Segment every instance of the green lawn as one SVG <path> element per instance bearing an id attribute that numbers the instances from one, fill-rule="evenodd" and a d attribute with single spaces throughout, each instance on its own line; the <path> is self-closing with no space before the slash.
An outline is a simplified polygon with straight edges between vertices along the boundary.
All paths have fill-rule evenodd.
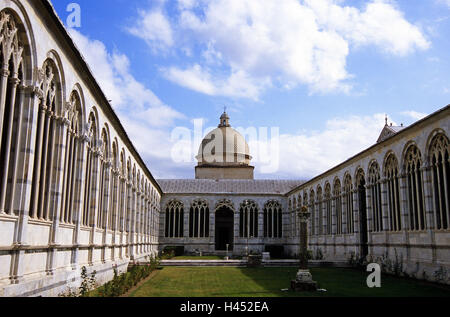
<path id="1" fill-rule="evenodd" d="M 351 269 L 327 268 L 311 268 L 314 280 L 318 281 L 320 288 L 325 288 L 327 292 L 304 293 L 284 292 L 280 289 L 289 288 L 291 279 L 295 277 L 297 268 L 248 268 L 226 267 L 165 267 L 161 270 L 156 271 L 150 280 L 130 294 L 135 297 L 281 297 L 304 296 L 346 296 L 355 297 L 384 296 L 388 297 L 397 296 L 407 297 L 418 296 L 450 296 L 450 287 L 431 284 L 414 280 L 394 277 L 385 274 L 381 276 L 381 288 L 369 288 L 365 285 L 368 273 Z"/>

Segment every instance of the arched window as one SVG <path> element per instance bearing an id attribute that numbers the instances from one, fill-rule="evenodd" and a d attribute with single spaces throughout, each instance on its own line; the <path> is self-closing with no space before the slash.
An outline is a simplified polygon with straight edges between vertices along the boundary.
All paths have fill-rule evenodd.
<path id="1" fill-rule="evenodd" d="M 117 143 L 118 142 L 114 141 L 112 147 L 112 176 L 110 182 L 111 193 L 110 195 L 111 197 L 109 205 L 109 209 L 108 216 L 109 214 L 108 226 L 108 230 L 112 230 L 116 229 L 117 223 L 116 225 L 118 215 L 119 201 L 118 197 L 119 183 L 119 167 L 118 150 Z"/>
<path id="2" fill-rule="evenodd" d="M 372 227 L 368 229 L 375 232 L 383 231 L 383 218 L 382 214 L 381 193 L 380 170 L 378 163 L 374 160 L 369 167 L 368 174 L 369 189 L 371 196 L 372 225 Z"/>
<path id="3" fill-rule="evenodd" d="M 80 97 L 77 91 L 73 91 L 68 104 L 67 114 L 68 124 L 65 142 L 66 146 L 66 152 L 65 156 L 63 192 L 62 206 L 60 216 L 60 221 L 63 223 L 74 223 L 74 217 L 73 212 L 80 199 L 80 188 L 79 180 L 81 177 L 80 172 L 82 169 L 81 163 L 82 159 L 81 155 L 82 151 L 82 144 L 79 140 L 83 137 L 82 122 L 82 113 Z"/>
<path id="4" fill-rule="evenodd" d="M 311 235 L 315 235 L 317 234 L 316 227 L 316 213 L 314 209 L 315 209 L 315 193 L 313 189 L 311 189 L 310 192 L 309 203 L 309 207 L 311 223 Z"/>
<path id="5" fill-rule="evenodd" d="M 135 224 L 134 222 L 135 228 L 135 233 L 140 233 L 140 217 L 141 211 L 140 196 L 141 198 L 140 191 L 140 173 L 138 170 L 138 172 L 133 175 L 137 175 L 134 178 L 135 189 L 135 193 L 134 197 L 135 201 L 133 205 L 135 209 L 135 220 L 134 218 Z M 136 170 L 135 168 L 134 166 L 134 170 Z"/>
<path id="6" fill-rule="evenodd" d="M 202 238 L 209 237 L 209 220 L 210 214 L 208 205 L 206 201 L 202 200 L 195 200 L 192 204 L 190 209 L 189 216 L 189 237 L 196 238 Z"/>
<path id="7" fill-rule="evenodd" d="M 21 24 L 14 17 L 14 16 L 6 11 L 0 12 L 0 66 L 2 71 L 0 75 L 0 186 L 0 214 L 5 213 L 10 215 L 17 214 L 14 210 L 14 197 L 19 170 L 18 165 L 20 149 L 21 134 L 24 99 L 24 59 L 28 57 L 24 51 L 24 43 L 20 40 L 20 35 L 26 32 L 21 30 Z"/>
<path id="8" fill-rule="evenodd" d="M 86 163 L 85 176 L 85 204 L 82 216 L 82 226 L 94 226 L 94 210 L 96 202 L 96 197 L 95 192 L 96 184 L 94 184 L 95 178 L 96 180 L 95 174 L 97 173 L 96 168 L 98 158 L 96 154 L 96 148 L 97 144 L 96 140 L 97 136 L 97 124 L 95 116 L 92 112 L 89 117 L 88 125 L 88 129 L 89 141 L 87 145 L 87 159 Z"/>
<path id="9" fill-rule="evenodd" d="M 429 151 L 432 174 L 433 196 L 435 215 L 434 214 L 435 222 L 435 229 L 449 229 L 449 220 L 450 216 L 449 212 L 450 206 L 450 163 L 449 159 L 450 147 L 448 138 L 444 134 L 440 133 L 435 136 L 431 142 Z"/>
<path id="10" fill-rule="evenodd" d="M 344 199 L 346 208 L 345 210 L 346 228 L 346 232 L 344 232 L 348 234 L 354 232 L 353 215 L 353 187 L 351 177 L 348 173 L 344 178 Z"/>
<path id="11" fill-rule="evenodd" d="M 101 149 L 100 160 L 100 180 L 99 178 L 100 186 L 100 198 L 98 211 L 97 222 L 97 227 L 104 229 L 106 229 L 107 225 L 108 216 L 109 208 L 108 204 L 109 196 L 110 162 L 110 146 L 108 134 L 106 129 L 102 129 L 100 148 Z"/>
<path id="12" fill-rule="evenodd" d="M 120 182 L 119 209 L 119 231 L 124 233 L 125 229 L 125 222 L 124 220 L 126 216 L 126 174 L 127 176 L 126 169 L 126 163 L 125 152 L 122 150 L 120 157 Z"/>
<path id="13" fill-rule="evenodd" d="M 341 183 L 339 179 L 334 180 L 333 191 L 333 197 L 335 201 L 335 212 L 336 234 L 342 234 L 343 232 L 342 217 L 342 202 L 341 187 Z"/>
<path id="14" fill-rule="evenodd" d="M 282 238 L 282 208 L 280 203 L 276 201 L 272 200 L 266 203 L 264 207 L 264 237 L 275 238 Z"/>
<path id="15" fill-rule="evenodd" d="M 387 158 L 385 162 L 384 172 L 384 176 L 386 180 L 386 189 L 389 214 L 389 226 L 391 231 L 400 231 L 402 227 L 400 206 L 399 185 L 399 178 L 398 161 L 395 155 L 392 152 Z"/>
<path id="16" fill-rule="evenodd" d="M 126 207 L 125 222 L 125 228 L 126 232 L 130 232 L 131 228 L 131 224 L 132 202 L 132 187 L 131 189 L 133 179 L 132 172 L 131 162 L 130 157 L 128 157 L 127 166 L 127 171 L 126 176 L 127 180 L 126 187 L 126 202 L 125 209 Z"/>
<path id="17" fill-rule="evenodd" d="M 327 182 L 325 186 L 325 234 L 330 235 L 332 234 L 332 205 L 331 188 L 330 184 Z"/>
<path id="18" fill-rule="evenodd" d="M 257 206 L 255 202 L 250 200 L 246 200 L 241 203 L 239 211 L 240 211 L 240 237 L 250 238 L 251 237 L 258 237 L 258 210 Z"/>
<path id="19" fill-rule="evenodd" d="M 422 230 L 426 229 L 425 218 L 424 201 L 423 197 L 422 174 L 420 168 L 422 164 L 420 150 L 414 145 L 410 145 L 407 150 L 405 156 L 405 162 L 404 169 L 406 174 L 407 184 L 407 192 L 409 211 L 409 222 L 411 230 Z"/>
<path id="20" fill-rule="evenodd" d="M 39 87 L 42 93 L 42 98 L 40 99 L 37 123 L 37 130 L 35 147 L 36 151 L 35 156 L 30 215 L 32 218 L 50 221 L 52 209 L 50 205 L 52 200 L 52 189 L 55 184 L 55 178 L 54 167 L 57 125 L 55 118 L 58 110 L 62 101 L 58 71 L 56 66 L 51 59 L 46 60 L 40 73 L 40 80 Z"/>
<path id="21" fill-rule="evenodd" d="M 176 200 L 172 200 L 166 205 L 165 214 L 166 212 L 165 219 L 165 237 L 172 238 L 178 238 L 183 237 L 184 225 L 183 227 L 184 221 L 184 208 L 182 203 Z"/>
<path id="22" fill-rule="evenodd" d="M 323 205 L 323 199 L 322 188 L 319 186 L 317 190 L 317 205 L 318 225 L 318 234 L 323 236 L 324 232 Z"/>

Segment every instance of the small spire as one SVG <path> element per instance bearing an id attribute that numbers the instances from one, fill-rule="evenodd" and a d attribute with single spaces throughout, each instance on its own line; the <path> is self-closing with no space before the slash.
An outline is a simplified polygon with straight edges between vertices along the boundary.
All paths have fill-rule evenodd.
<path id="1" fill-rule="evenodd" d="M 385 124 L 387 127 L 388 123 L 388 117 L 386 113 L 385 115 Z"/>
<path id="2" fill-rule="evenodd" d="M 226 112 L 226 105 L 224 108 L 224 113 L 221 115 L 220 120 L 219 127 L 230 127 L 229 120 L 230 119 L 227 113 Z"/>

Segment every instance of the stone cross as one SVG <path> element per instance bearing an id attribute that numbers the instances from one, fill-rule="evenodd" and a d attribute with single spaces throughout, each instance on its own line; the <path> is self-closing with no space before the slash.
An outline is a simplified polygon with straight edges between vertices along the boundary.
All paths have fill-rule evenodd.
<path id="1" fill-rule="evenodd" d="M 300 269 L 304 270 L 308 269 L 308 230 L 307 226 L 308 220 L 311 214 L 312 213 L 308 212 L 307 207 L 305 206 L 304 205 L 298 213 L 298 217 L 300 218 L 300 239 L 299 243 L 300 247 L 299 254 L 300 265 Z"/>
<path id="2" fill-rule="evenodd" d="M 296 279 L 291 281 L 291 289 L 295 291 L 313 291 L 317 290 L 317 282 L 312 280 L 312 276 L 308 268 L 308 252 L 307 247 L 308 233 L 307 226 L 308 220 L 311 214 L 308 210 L 306 206 L 303 206 L 299 212 L 298 215 L 300 219 L 300 242 L 299 256 L 300 266 L 296 276 Z"/>

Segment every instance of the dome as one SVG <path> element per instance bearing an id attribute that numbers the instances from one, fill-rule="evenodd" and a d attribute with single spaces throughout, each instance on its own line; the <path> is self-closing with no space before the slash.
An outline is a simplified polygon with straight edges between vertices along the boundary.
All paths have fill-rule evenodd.
<path id="1" fill-rule="evenodd" d="M 207 134 L 202 141 L 196 158 L 199 166 L 242 166 L 249 165 L 251 158 L 248 144 L 243 136 L 229 125 L 229 116 L 224 112 L 220 118 L 220 123 L 218 127 Z"/>

